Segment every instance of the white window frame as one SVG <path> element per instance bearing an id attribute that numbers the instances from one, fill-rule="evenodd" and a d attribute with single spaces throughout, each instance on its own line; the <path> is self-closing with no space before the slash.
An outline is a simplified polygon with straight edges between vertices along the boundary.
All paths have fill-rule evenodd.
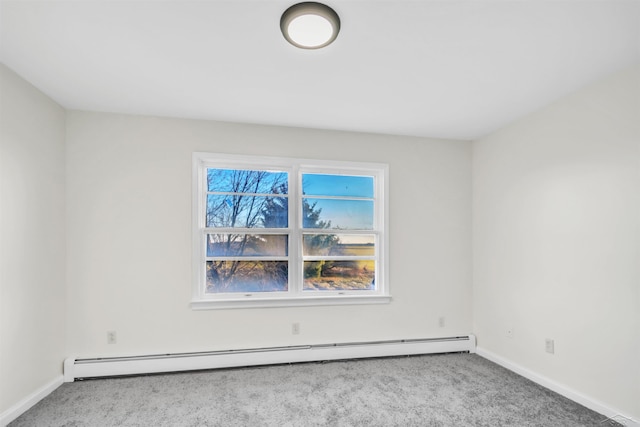
<path id="1" fill-rule="evenodd" d="M 192 291 L 191 308 L 196 310 L 259 307 L 334 305 L 371 304 L 383 304 L 392 301 L 389 286 L 388 253 L 388 164 L 371 163 L 237 155 L 195 152 L 193 156 L 192 211 Z M 226 293 L 206 293 L 206 262 L 205 239 L 207 232 L 205 225 L 206 195 L 206 172 L 208 168 L 228 168 L 283 171 L 289 173 L 289 210 L 288 227 L 277 234 L 289 234 L 289 286 L 286 292 Z M 376 236 L 376 290 L 303 291 L 303 263 L 301 245 L 303 231 L 301 215 L 302 195 L 300 190 L 302 173 L 311 173 L 374 176 L 374 230 L 353 231 L 345 230 L 347 234 L 363 234 Z M 254 229 L 250 232 L 262 233 L 263 229 Z"/>

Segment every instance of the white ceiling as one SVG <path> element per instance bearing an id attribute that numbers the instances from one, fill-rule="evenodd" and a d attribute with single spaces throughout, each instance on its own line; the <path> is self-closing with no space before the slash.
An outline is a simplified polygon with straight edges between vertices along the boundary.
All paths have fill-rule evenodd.
<path id="1" fill-rule="evenodd" d="M 476 139 L 599 78 L 640 61 L 640 0 L 516 0 L 441 0 L 386 1 L 326 0 L 341 17 L 342 29 L 335 43 L 320 51 L 298 50 L 283 40 L 278 24 L 282 12 L 297 1 L 240 0 L 228 1 L 56 1 L 1 1 L 1 61 L 68 109 L 114 112 L 461 139 Z"/>

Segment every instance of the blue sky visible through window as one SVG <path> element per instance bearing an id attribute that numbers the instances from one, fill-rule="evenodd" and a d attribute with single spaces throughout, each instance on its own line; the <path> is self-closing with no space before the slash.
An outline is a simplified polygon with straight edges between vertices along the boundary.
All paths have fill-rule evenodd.
<path id="1" fill-rule="evenodd" d="M 374 194 L 374 178 L 369 176 L 318 174 L 305 173 L 302 177 L 302 189 L 306 202 L 311 205 L 315 204 L 315 209 L 321 209 L 320 217 L 321 221 L 331 221 L 330 229 L 359 229 L 368 230 L 373 229 L 373 217 L 374 207 L 372 199 Z"/>
<path id="2" fill-rule="evenodd" d="M 373 230 L 374 205 L 373 201 L 367 200 L 348 200 L 326 199 L 305 199 L 312 207 L 315 203 L 315 210 L 321 209 L 320 218 L 323 221 L 332 221 L 329 229 L 338 230 Z"/>
<path id="3" fill-rule="evenodd" d="M 302 182 L 303 194 L 310 196 L 342 196 L 360 198 L 373 198 L 374 188 L 374 182 L 373 177 L 369 176 L 328 175 L 326 174 L 303 174 Z"/>
<path id="4" fill-rule="evenodd" d="M 287 183 L 288 173 L 284 172 L 261 171 L 253 170 L 229 169 L 215 169 L 211 168 L 207 170 L 207 183 L 208 191 L 212 192 L 233 193 L 244 193 L 273 194 L 275 189 L 278 194 L 286 194 L 288 187 Z"/>

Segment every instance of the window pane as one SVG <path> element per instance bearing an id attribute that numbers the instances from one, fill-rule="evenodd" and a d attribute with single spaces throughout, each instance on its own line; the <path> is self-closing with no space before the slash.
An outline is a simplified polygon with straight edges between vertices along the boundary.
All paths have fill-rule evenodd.
<path id="1" fill-rule="evenodd" d="M 288 262 L 284 261 L 206 261 L 206 293 L 235 292 L 240 293 L 255 292 L 266 292 L 287 291 L 288 287 Z"/>
<path id="2" fill-rule="evenodd" d="M 334 261 L 325 260 L 321 261 L 304 261 L 304 290 L 375 290 L 375 261 Z"/>
<path id="3" fill-rule="evenodd" d="M 274 172 L 257 170 L 211 169 L 207 169 L 207 187 L 209 192 L 247 193 L 262 194 L 287 194 L 288 190 L 288 173 L 284 172 Z"/>
<path id="4" fill-rule="evenodd" d="M 372 176 L 358 176 L 336 175 L 314 174 L 303 174 L 302 181 L 303 194 L 307 195 L 330 196 L 345 196 L 369 198 L 373 198 L 374 180 Z"/>
<path id="5" fill-rule="evenodd" d="M 227 257 L 244 256 L 288 256 L 288 235 L 261 235 L 239 234 L 208 234 L 206 239 L 207 245 L 207 257 L 223 256 Z"/>
<path id="6" fill-rule="evenodd" d="M 305 198 L 303 201 L 303 228 L 336 229 L 346 230 L 350 229 L 373 230 L 374 205 L 373 201 L 365 200 L 312 199 Z"/>
<path id="7" fill-rule="evenodd" d="M 303 255 L 321 256 L 323 255 L 338 256 L 375 256 L 375 238 L 373 235 L 317 234 L 305 234 L 303 237 Z"/>
<path id="8" fill-rule="evenodd" d="M 234 195 L 217 195 L 207 194 L 206 227 L 225 227 L 256 228 L 286 228 L 288 225 L 288 199 L 285 197 L 277 197 Z"/>

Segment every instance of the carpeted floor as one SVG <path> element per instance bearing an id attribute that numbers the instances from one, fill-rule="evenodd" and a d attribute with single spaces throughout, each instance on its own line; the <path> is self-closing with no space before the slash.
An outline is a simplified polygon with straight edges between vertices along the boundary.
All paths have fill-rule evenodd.
<path id="1" fill-rule="evenodd" d="M 288 365 L 82 381 L 65 384 L 13 422 L 8 426 L 81 426 L 100 427 L 123 426 L 385 426 L 556 426 L 561 427 L 618 425 L 603 421 L 605 417 L 486 360 L 472 353 L 422 356 Z"/>

